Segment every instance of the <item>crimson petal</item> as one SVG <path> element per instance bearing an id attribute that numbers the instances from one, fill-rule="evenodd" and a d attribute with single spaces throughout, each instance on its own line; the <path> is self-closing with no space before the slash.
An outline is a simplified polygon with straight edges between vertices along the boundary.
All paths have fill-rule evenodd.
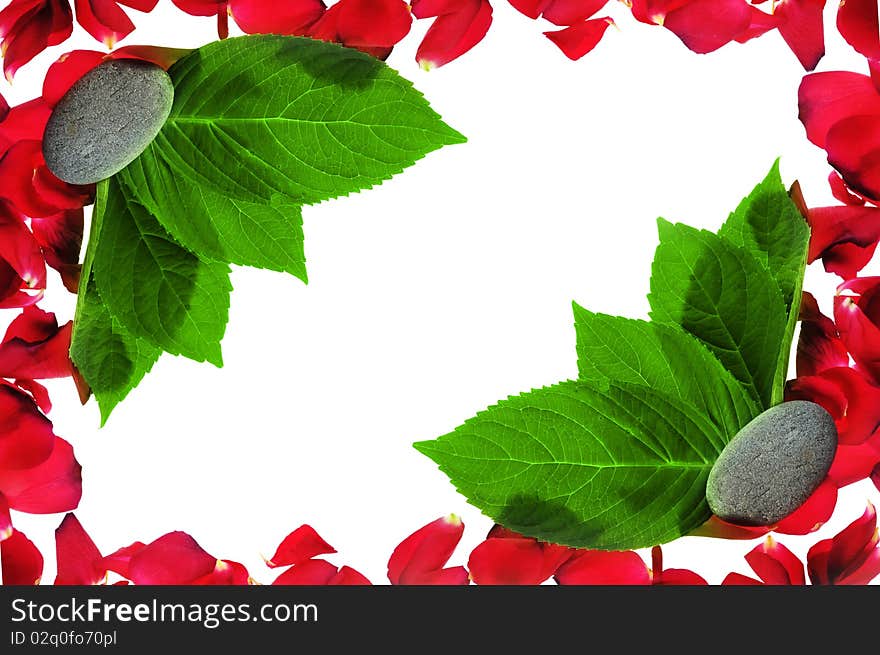
<path id="1" fill-rule="evenodd" d="M 162 585 L 187 584 L 214 571 L 217 560 L 209 554 L 188 534 L 177 531 L 163 535 L 132 556 L 128 566 L 128 579 L 138 585 Z"/>
<path id="2" fill-rule="evenodd" d="M 805 585 L 805 580 L 804 564 L 790 550 L 783 545 L 776 542 L 773 538 L 768 536 L 766 540 L 757 546 L 745 556 L 747 562 L 763 582 L 768 585 Z"/>
<path id="3" fill-rule="evenodd" d="M 69 511 L 75 509 L 79 503 L 82 492 L 81 467 L 75 458 L 71 444 L 60 438 L 56 438 L 52 452 L 48 459 L 33 468 L 16 470 L 0 469 L 0 490 L 6 497 L 11 508 L 23 512 L 35 514 L 49 514 Z"/>
<path id="4" fill-rule="evenodd" d="M 338 552 L 319 536 L 317 532 L 309 525 L 302 525 L 287 536 L 278 547 L 274 555 L 266 563 L 271 569 L 284 566 L 295 565 L 323 554 L 330 554 Z"/>
<path id="5" fill-rule="evenodd" d="M 322 0 L 288 0 L 282 4 L 274 0 L 230 0 L 229 6 L 232 17 L 238 26 L 247 34 L 269 34 L 304 35 L 308 33 L 309 29 L 323 14 L 326 8 Z"/>
<path id="6" fill-rule="evenodd" d="M 38 584 L 43 570 L 43 557 L 35 545 L 22 533 L 17 530 L 13 530 L 12 535 L 0 543 L 0 559 L 3 585 L 29 586 Z"/>
<path id="7" fill-rule="evenodd" d="M 570 26 L 587 19 L 593 16 L 609 3 L 609 0 L 552 0 L 543 12 L 543 18 L 558 26 Z"/>
<path id="8" fill-rule="evenodd" d="M 712 52 L 731 42 L 750 27 L 752 20 L 751 8 L 745 0 L 694 0 L 667 13 L 661 24 L 672 32 L 693 52 L 701 54 Z"/>
<path id="9" fill-rule="evenodd" d="M 74 515 L 69 512 L 55 532 L 56 549 L 57 574 L 54 585 L 94 585 L 101 581 L 106 575 L 106 570 L 102 564 L 102 556 L 92 540 Z"/>
<path id="10" fill-rule="evenodd" d="M 837 27 L 839 32 L 854 49 L 863 55 L 872 59 L 880 58 L 880 25 L 878 25 L 878 0 L 841 0 L 837 16 Z"/>
<path id="11" fill-rule="evenodd" d="M 853 279 L 839 286 L 834 302 L 834 314 L 835 322 L 841 338 L 858 367 L 880 384 L 880 276 Z"/>
<path id="12" fill-rule="evenodd" d="M 848 117 L 859 115 L 880 115 L 880 95 L 869 77 L 858 73 L 834 71 L 810 74 L 804 77 L 799 88 L 799 117 L 806 129 L 808 139 L 817 146 L 825 149 L 828 133 L 835 124 Z"/>
<path id="13" fill-rule="evenodd" d="M 72 13 L 68 0 L 12 0 L 9 6 L 0 12 L 0 36 L 3 40 L 0 46 L 3 56 L 3 67 L 6 78 L 11 82 L 17 70 L 48 47 L 60 44 L 72 34 Z"/>
<path id="14" fill-rule="evenodd" d="M 880 115 L 857 115 L 845 118 L 834 124 L 828 132 L 825 147 L 828 154 L 828 161 L 841 175 L 848 186 L 865 197 L 875 200 L 880 198 Z"/>
<path id="15" fill-rule="evenodd" d="M 412 0 L 412 13 L 418 19 L 437 16 L 421 43 L 416 54 L 416 60 L 423 69 L 428 70 L 444 65 L 462 55 L 480 42 L 488 31 L 492 22 L 493 9 L 487 0 L 450 0 L 446 2 L 438 2 L 434 0 Z M 455 9 L 451 12 L 443 13 L 440 7 Z"/>
<path id="16" fill-rule="evenodd" d="M 328 585 L 331 580 L 337 575 L 337 567 L 324 559 L 311 559 L 290 568 L 282 573 L 273 581 L 272 585 Z"/>
<path id="17" fill-rule="evenodd" d="M 465 526 L 456 515 L 448 515 L 424 526 L 405 539 L 395 548 L 388 562 L 388 579 L 395 585 L 446 584 L 467 584 L 467 571 L 462 567 L 443 569 L 461 539 Z"/>
<path id="18" fill-rule="evenodd" d="M 0 383 L 0 461 L 4 470 L 18 470 L 31 469 L 46 461 L 52 453 L 56 438 L 52 429 L 52 424 L 39 410 L 33 399 L 19 389 L 7 383 Z"/>
<path id="19" fill-rule="evenodd" d="M 565 29 L 557 31 L 545 32 L 545 36 L 561 49 L 564 54 L 571 60 L 578 60 L 596 47 L 603 37 L 609 26 L 614 25 L 614 20 L 607 18 L 590 19 L 573 25 Z"/>
<path id="20" fill-rule="evenodd" d="M 827 0 L 783 0 L 777 5 L 774 13 L 780 17 L 779 32 L 806 70 L 813 71 L 825 53 L 823 11 Z"/>
<path id="21" fill-rule="evenodd" d="M 649 570 L 639 555 L 632 551 L 601 551 L 579 550 L 564 564 L 560 567 L 555 576 L 557 583 L 561 585 L 649 585 L 651 581 Z"/>
<path id="22" fill-rule="evenodd" d="M 237 562 L 229 560 L 217 560 L 213 571 L 205 576 L 193 580 L 190 584 L 197 586 L 235 585 L 240 586 L 250 584 L 250 576 L 245 566 Z"/>
<path id="23" fill-rule="evenodd" d="M 11 536 L 13 532 L 9 503 L 4 494 L 0 491 L 0 543 Z"/>

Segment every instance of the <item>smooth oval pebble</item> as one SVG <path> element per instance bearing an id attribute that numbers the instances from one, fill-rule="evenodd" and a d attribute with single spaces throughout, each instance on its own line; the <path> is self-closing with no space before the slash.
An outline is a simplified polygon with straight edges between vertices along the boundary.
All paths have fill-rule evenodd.
<path id="1" fill-rule="evenodd" d="M 105 62 L 88 72 L 70 88 L 54 108 L 46 127 L 43 140 L 43 154 L 49 170 L 62 180 L 72 184 L 91 184 L 110 177 L 124 168 L 141 154 L 156 136 L 168 117 L 173 101 L 174 91 L 171 79 L 163 69 L 151 63 L 135 60 L 120 59 Z"/>
<path id="2" fill-rule="evenodd" d="M 710 510 L 721 519 L 735 524 L 766 526 L 773 525 L 799 508 L 824 479 L 831 465 L 837 447 L 837 430 L 832 416 L 820 405 L 807 401 L 791 401 L 775 406 L 759 415 L 740 430 L 724 449 L 709 474 L 706 492 Z"/>

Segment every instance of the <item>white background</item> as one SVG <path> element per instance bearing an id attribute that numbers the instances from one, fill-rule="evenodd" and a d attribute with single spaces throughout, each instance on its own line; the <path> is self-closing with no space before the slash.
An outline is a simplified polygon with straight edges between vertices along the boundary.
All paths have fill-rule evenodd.
<path id="1" fill-rule="evenodd" d="M 446 67 L 425 74 L 414 62 L 415 49 L 428 24 L 422 20 L 388 61 L 418 86 L 448 122 L 469 137 L 469 144 L 442 149 L 378 189 L 304 210 L 310 285 L 265 270 L 237 269 L 222 370 L 167 356 L 100 430 L 96 404 L 80 407 L 70 380 L 51 382 L 56 432 L 72 442 L 83 468 L 84 494 L 77 515 L 104 553 L 137 539 L 148 541 L 177 528 L 189 532 L 214 556 L 242 561 L 261 582 L 273 579 L 261 562 L 290 530 L 307 521 L 340 551 L 331 560 L 356 567 L 375 582 L 384 582 L 387 559 L 396 544 L 419 526 L 451 511 L 463 517 L 467 532 L 451 563 L 461 565 L 492 524 L 459 496 L 433 463 L 412 449 L 410 443 L 444 434 L 475 413 L 505 396 L 577 375 L 570 301 L 598 311 L 645 319 L 657 215 L 714 230 L 781 154 L 784 180 L 801 179 L 809 204 L 833 204 L 825 179 L 829 170 L 823 152 L 808 143 L 797 117 L 796 93 L 803 71 L 777 33 L 706 56 L 695 56 L 667 30 L 638 24 L 621 4 L 609 8 L 620 25 L 585 59 L 571 63 L 540 33 L 549 26 L 529 20 L 498 0 L 492 31 L 476 49 Z M 216 37 L 213 20 L 188 17 L 164 2 L 148 17 L 132 11 L 138 30 L 121 45 L 144 43 L 194 48 Z M 752 543 L 687 538 L 665 547 L 667 566 L 689 566 L 717 584 L 728 571 L 750 572 L 742 557 Z M 843 490 L 835 518 L 818 535 L 778 539 L 799 553 L 858 517 L 877 492 L 867 481 Z M 0 86 L 12 104 L 38 95 L 43 73 L 53 58 L 74 47 L 100 47 L 79 28 L 74 39 L 22 68 L 13 86 Z M 53 531 L 62 517 L 15 514 L 14 521 L 47 555 L 44 581 L 54 580 Z M 833 30 L 835 3 L 828 3 L 828 53 L 819 70 L 865 70 L 864 62 Z M 805 284 L 828 314 L 837 279 L 812 265 Z M 44 305 L 68 321 L 75 305 L 54 276 Z"/>

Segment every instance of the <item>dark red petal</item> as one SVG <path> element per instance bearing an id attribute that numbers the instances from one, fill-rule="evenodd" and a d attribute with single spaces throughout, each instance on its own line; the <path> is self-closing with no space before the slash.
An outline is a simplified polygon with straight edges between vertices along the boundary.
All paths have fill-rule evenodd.
<path id="1" fill-rule="evenodd" d="M 388 577 L 393 585 L 406 585 L 431 584 L 448 561 L 463 535 L 464 525 L 456 515 L 450 515 L 432 522 L 421 528 L 402 541 L 395 549 L 388 562 Z"/>
<path id="2" fill-rule="evenodd" d="M 196 586 L 239 585 L 248 585 L 250 582 L 250 576 L 245 566 L 237 562 L 229 560 L 217 560 L 213 571 L 205 576 L 193 580 L 189 584 Z"/>
<path id="3" fill-rule="evenodd" d="M 11 536 L 13 532 L 9 503 L 4 494 L 0 491 L 0 543 Z"/>
<path id="4" fill-rule="evenodd" d="M 10 110 L 8 103 L 1 93 L 0 96 L 0 124 L 4 121 L 8 115 Z"/>
<path id="5" fill-rule="evenodd" d="M 673 569 L 663 569 L 661 580 L 653 580 L 653 585 L 680 586 L 708 585 L 708 582 L 700 575 L 692 571 L 685 569 Z"/>
<path id="6" fill-rule="evenodd" d="M 0 345 L 0 375 L 11 378 L 40 379 L 67 377 L 72 374 L 69 353 L 72 323 L 68 322 L 53 335 L 44 341 L 28 342 L 18 338 L 6 341 Z"/>
<path id="7" fill-rule="evenodd" d="M 0 159 L 0 179 L 4 179 L 4 185 L 0 190 L 0 198 L 6 198 L 18 211 L 29 217 L 42 217 L 57 213 L 61 208 L 42 197 L 35 187 L 35 178 L 39 169 L 45 168 L 40 141 L 28 140 L 14 143 Z"/>
<path id="8" fill-rule="evenodd" d="M 805 585 L 805 570 L 803 564 L 796 555 L 783 545 L 776 542 L 772 537 L 768 536 L 766 540 L 747 554 L 745 558 L 755 572 L 767 585 Z"/>
<path id="9" fill-rule="evenodd" d="M 18 69 L 43 51 L 46 47 L 60 44 L 72 34 L 72 13 L 67 0 L 43 0 L 39 2 L 31 2 L 24 0 L 23 5 L 29 5 L 22 14 L 19 9 L 13 9 L 15 1 L 0 14 L 0 37 L 4 37 L 2 45 L 3 66 L 5 75 L 10 82 Z"/>
<path id="10" fill-rule="evenodd" d="M 52 424 L 40 411 L 31 397 L 12 385 L 4 383 L 0 385 L 0 459 L 3 469 L 10 470 L 31 469 L 46 461 L 52 453 L 56 438 L 52 430 Z"/>
<path id="11" fill-rule="evenodd" d="M 807 556 L 807 568 L 810 580 L 813 585 L 823 585 L 834 584 L 828 575 L 828 560 L 832 545 L 832 539 L 825 539 L 814 544 L 809 550 Z"/>
<path id="12" fill-rule="evenodd" d="M 0 563 L 2 563 L 2 583 L 7 586 L 16 585 L 21 586 L 38 584 L 43 570 L 43 557 L 34 544 L 21 532 L 14 529 L 12 535 L 0 543 Z"/>
<path id="13" fill-rule="evenodd" d="M 0 158 L 15 143 L 22 140 L 41 140 L 46 124 L 51 113 L 51 109 L 42 99 L 42 97 L 14 107 L 10 109 L 5 119 L 0 124 Z"/>
<path id="14" fill-rule="evenodd" d="M 809 263 L 821 257 L 826 271 L 837 274 L 844 279 L 851 279 L 871 260 L 880 239 L 880 208 L 869 206 L 849 206 L 840 206 L 813 208 L 809 212 L 809 221 L 812 233 L 810 244 Z"/>
<path id="15" fill-rule="evenodd" d="M 862 562 L 876 546 L 878 541 L 876 509 L 869 502 L 866 510 L 862 516 L 848 526 L 832 539 L 832 545 L 828 559 L 829 576 L 833 579 L 842 578 L 860 566 Z"/>
<path id="16" fill-rule="evenodd" d="M 106 576 L 106 570 L 102 564 L 102 556 L 94 543 L 75 516 L 71 513 L 66 515 L 59 527 L 55 530 L 57 573 L 54 585 L 93 585 L 98 583 Z"/>
<path id="17" fill-rule="evenodd" d="M 45 263 L 42 256 L 39 245 L 20 217 L 5 203 L 0 200 L 0 259 L 6 262 L 26 284 L 28 288 L 39 291 L 45 289 L 46 283 L 46 276 Z"/>
<path id="18" fill-rule="evenodd" d="M 43 83 L 43 100 L 50 106 L 54 106 L 66 93 L 75 82 L 105 59 L 105 53 L 89 50 L 75 50 L 64 54 L 50 66 Z"/>
<path id="19" fill-rule="evenodd" d="M 273 582 L 272 585 L 328 585 L 333 578 L 337 575 L 337 567 L 323 559 L 311 559 L 296 565 L 280 574 Z"/>
<path id="20" fill-rule="evenodd" d="M 127 577 L 136 584 L 161 585 L 187 584 L 214 571 L 217 559 L 210 555 L 189 535 L 180 531 L 169 533 L 157 539 L 132 556 L 129 565 Z"/>
<path id="21" fill-rule="evenodd" d="M 880 430 L 867 441 L 855 446 L 839 445 L 828 475 L 838 487 L 842 487 L 867 478 L 871 475 L 874 468 L 880 461 Z"/>
<path id="22" fill-rule="evenodd" d="M 337 25 L 338 37 L 344 45 L 355 47 L 371 47 L 386 48 L 394 46 L 409 33 L 412 23 L 412 16 L 406 3 L 401 0 L 341 0 Z"/>
<path id="23" fill-rule="evenodd" d="M 553 0 L 509 0 L 509 4 L 529 18 L 536 19 L 553 3 Z M 435 16 L 439 13 L 418 15 L 419 19 L 428 15 Z M 413 2 L 414 9 L 419 4 L 423 3 Z"/>
<path id="24" fill-rule="evenodd" d="M 700 526 L 689 533 L 692 536 L 700 536 L 716 538 L 744 540 L 748 540 L 763 536 L 770 532 L 770 527 L 754 527 L 738 525 L 726 522 L 713 515 L 710 519 Z"/>
<path id="25" fill-rule="evenodd" d="M 694 0 L 668 13 L 661 24 L 674 33 L 691 51 L 702 54 L 712 52 L 732 41 L 750 27 L 752 19 L 751 7 L 745 0 Z"/>
<path id="26" fill-rule="evenodd" d="M 609 0 L 552 0 L 543 12 L 543 18 L 556 25 L 561 26 L 570 26 L 587 19 L 593 16 L 609 3 Z"/>
<path id="27" fill-rule="evenodd" d="M 173 4 L 186 13 L 195 16 L 214 16 L 224 10 L 228 0 L 172 0 Z"/>
<path id="28" fill-rule="evenodd" d="M 544 560 L 543 549 L 534 539 L 524 538 L 489 538 L 480 544 L 472 551 L 468 563 L 471 579 L 478 585 L 538 585 L 551 576 L 541 576 L 544 572 Z"/>
<path id="29" fill-rule="evenodd" d="M 344 565 L 328 582 L 329 585 L 348 586 L 356 586 L 371 585 L 371 582 L 362 574 L 354 569 Z"/>
<path id="30" fill-rule="evenodd" d="M 309 525 L 302 525 L 291 533 L 281 542 L 272 558 L 265 562 L 271 568 L 294 565 L 313 558 L 319 555 L 336 553 L 337 551 L 319 536 L 317 532 Z"/>
<path id="31" fill-rule="evenodd" d="M 825 148 L 828 133 L 835 124 L 848 117 L 866 114 L 880 115 L 880 96 L 871 80 L 868 76 L 850 72 L 823 72 L 805 76 L 799 87 L 799 116 L 806 129 L 807 135 L 810 141 L 821 148 Z"/>
<path id="32" fill-rule="evenodd" d="M 841 0 L 837 16 L 837 27 L 840 33 L 853 48 L 866 57 L 871 58 L 880 58 L 880 25 L 878 25 L 878 0 Z"/>
<path id="33" fill-rule="evenodd" d="M 738 43 L 745 43 L 752 39 L 762 36 L 768 32 L 779 27 L 781 21 L 778 14 L 769 14 L 753 6 L 750 6 L 750 22 L 749 27 L 738 35 L 735 39 Z"/>
<path id="34" fill-rule="evenodd" d="M 880 382 L 880 277 L 865 277 L 852 280 L 839 286 L 834 302 L 834 319 L 841 338 L 858 367 L 875 381 Z"/>
<path id="35" fill-rule="evenodd" d="M 878 490 L 880 490 L 880 462 L 873 468 L 871 473 L 870 478 L 873 483 Z"/>
<path id="36" fill-rule="evenodd" d="M 131 45 L 117 49 L 105 57 L 111 59 L 134 59 L 146 61 L 153 63 L 162 68 L 167 70 L 181 58 L 191 53 L 193 49 L 172 48 L 155 46 L 139 45 Z"/>
<path id="37" fill-rule="evenodd" d="M 832 171 L 829 175 L 828 180 L 833 196 L 843 204 L 853 206 L 860 207 L 865 205 L 865 199 L 858 195 L 853 193 L 846 185 L 841 177 L 836 171 Z"/>
<path id="38" fill-rule="evenodd" d="M 23 512 L 35 514 L 49 514 L 69 511 L 75 509 L 79 503 L 82 491 L 81 467 L 75 458 L 72 447 L 64 439 L 56 438 L 54 447 L 49 458 L 34 468 L 17 470 L 0 469 L 0 490 L 6 497 L 11 508 Z"/>
<path id="39" fill-rule="evenodd" d="M 607 18 L 592 19 L 584 21 L 562 30 L 543 33 L 570 59 L 578 60 L 596 47 L 601 40 L 609 26 L 614 25 L 614 20 Z"/>
<path id="40" fill-rule="evenodd" d="M 416 60 L 423 69 L 429 70 L 443 65 L 457 58 L 478 44 L 488 31 L 492 21 L 492 7 L 487 0 L 465 0 L 455 12 L 438 16 L 427 32 L 417 51 Z M 415 12 L 415 1 L 412 13 L 419 17 Z"/>
<path id="41" fill-rule="evenodd" d="M 77 22 L 93 37 L 106 45 L 108 49 L 113 48 L 116 43 L 124 38 L 134 30 L 134 24 L 124 11 L 112 0 L 74 0 Z"/>
<path id="42" fill-rule="evenodd" d="M 781 0 L 773 12 L 780 17 L 779 31 L 783 38 L 806 70 L 810 71 L 814 69 L 825 53 L 823 11 L 827 0 Z"/>
<path id="43" fill-rule="evenodd" d="M 34 236 L 41 248 L 47 264 L 59 272 L 67 289 L 75 293 L 78 287 L 78 282 L 81 269 L 79 258 L 82 244 L 84 224 L 84 213 L 81 208 L 65 211 L 48 217 L 31 220 L 31 229 Z"/>
<path id="44" fill-rule="evenodd" d="M 798 377 L 816 375 L 826 369 L 841 366 L 849 366 L 849 357 L 846 348 L 839 336 L 836 327 L 832 321 L 821 313 L 816 300 L 810 293 L 804 291 L 799 317 L 801 322 L 796 361 Z"/>
<path id="45" fill-rule="evenodd" d="M 880 198 L 880 115 L 859 115 L 844 118 L 833 125 L 827 134 L 825 148 L 828 154 L 828 162 L 839 171 L 847 185 L 867 198 L 875 200 Z"/>
<path id="46" fill-rule="evenodd" d="M 247 34 L 265 34 L 306 35 L 309 29 L 324 13 L 326 5 L 320 0 L 290 0 L 280 3 L 275 0 L 231 0 L 229 5 L 232 16 L 237 25 Z"/>
<path id="47" fill-rule="evenodd" d="M 764 583 L 760 581 L 738 573 L 730 572 L 724 579 L 721 584 L 724 586 L 748 586 L 763 585 Z"/>
<path id="48" fill-rule="evenodd" d="M 787 517 L 781 520 L 773 530 L 784 534 L 803 535 L 813 532 L 819 528 L 831 518 L 837 502 L 837 486 L 830 478 L 826 478 L 800 507 Z"/>
<path id="49" fill-rule="evenodd" d="M 136 541 L 130 545 L 119 549 L 113 553 L 103 558 L 101 566 L 108 570 L 116 573 L 127 579 L 131 577 L 129 569 L 132 558 L 146 548 L 146 544 Z"/>
<path id="50" fill-rule="evenodd" d="M 580 550 L 559 568 L 555 576 L 557 583 L 561 585 L 649 585 L 651 581 L 650 572 L 640 556 L 632 551 L 598 551 Z"/>

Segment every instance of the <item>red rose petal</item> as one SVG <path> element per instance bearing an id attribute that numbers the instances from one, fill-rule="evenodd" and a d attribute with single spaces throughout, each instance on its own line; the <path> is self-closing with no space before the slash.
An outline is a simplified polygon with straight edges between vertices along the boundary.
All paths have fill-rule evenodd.
<path id="1" fill-rule="evenodd" d="M 106 570 L 114 572 L 129 580 L 130 576 L 129 566 L 132 558 L 141 551 L 147 546 L 142 542 L 136 541 L 130 545 L 119 549 L 113 553 L 103 558 L 101 564 Z"/>
<path id="2" fill-rule="evenodd" d="M 873 469 L 870 475 L 870 478 L 876 488 L 880 491 L 880 462 L 873 468 Z"/>
<path id="3" fill-rule="evenodd" d="M 5 118 L 0 123 L 0 158 L 15 143 L 22 140 L 41 140 L 46 124 L 51 113 L 51 109 L 42 99 L 42 97 L 13 107 L 9 110 Z"/>
<path id="4" fill-rule="evenodd" d="M 0 542 L 1 542 L 10 537 L 13 533 L 13 529 L 9 504 L 4 494 L 0 491 Z"/>
<path id="5" fill-rule="evenodd" d="M 295 565 L 323 554 L 330 554 L 338 552 L 319 536 L 317 532 L 309 525 L 302 525 L 287 536 L 278 547 L 274 555 L 266 563 L 271 569 L 284 566 Z"/>
<path id="6" fill-rule="evenodd" d="M 229 560 L 217 560 L 213 571 L 207 575 L 193 580 L 190 584 L 197 586 L 237 585 L 239 586 L 250 584 L 250 576 L 245 566 L 237 562 Z"/>
<path id="7" fill-rule="evenodd" d="M 492 8 L 487 0 L 461 0 L 444 3 L 422 0 L 412 0 L 412 13 L 418 18 L 437 17 L 427 32 L 417 51 L 416 60 L 423 69 L 428 70 L 444 65 L 460 56 L 478 44 L 484 37 L 492 23 Z M 453 6 L 457 8 L 451 13 L 435 13 L 438 9 L 437 5 Z"/>
<path id="8" fill-rule="evenodd" d="M 804 291 L 800 312 L 801 329 L 797 348 L 796 365 L 798 377 L 815 375 L 829 368 L 849 365 L 849 357 L 845 346 L 840 338 L 836 327 L 832 321 L 820 312 L 816 299 L 809 293 Z"/>
<path id="9" fill-rule="evenodd" d="M 781 0 L 774 12 L 780 19 L 779 31 L 783 38 L 806 70 L 810 71 L 814 69 L 825 54 L 823 11 L 827 0 Z"/>
<path id="10" fill-rule="evenodd" d="M 57 574 L 54 585 L 93 585 L 98 583 L 106 576 L 106 570 L 102 564 L 102 557 L 99 551 L 76 517 L 72 514 L 67 514 L 55 532 L 56 549 Z"/>
<path id="11" fill-rule="evenodd" d="M 732 41 L 750 27 L 752 20 L 752 11 L 746 0 L 694 0 L 666 14 L 661 24 L 675 34 L 692 51 L 701 54 L 712 52 Z"/>
<path id="12" fill-rule="evenodd" d="M 3 67 L 6 78 L 11 82 L 17 70 L 43 51 L 46 47 L 60 44 L 72 34 L 72 13 L 67 0 L 13 0 L 0 14 L 0 38 L 2 38 Z"/>
<path id="13" fill-rule="evenodd" d="M 837 486 L 830 478 L 826 478 L 800 507 L 787 517 L 781 520 L 773 530 L 782 534 L 803 535 L 813 532 L 819 528 L 831 518 L 837 502 Z"/>
<path id="14" fill-rule="evenodd" d="M 755 38 L 762 36 L 768 32 L 779 27 L 781 20 L 778 14 L 769 14 L 753 6 L 750 6 L 750 22 L 749 27 L 738 35 L 734 40 L 739 43 L 745 43 Z"/>
<path id="15" fill-rule="evenodd" d="M 752 586 L 760 585 L 764 584 L 760 581 L 738 573 L 732 572 L 727 575 L 722 582 L 722 586 Z"/>
<path id="16" fill-rule="evenodd" d="M 651 581 L 649 570 L 639 555 L 632 551 L 600 551 L 580 550 L 558 569 L 555 578 L 559 585 L 649 585 Z"/>
<path id="17" fill-rule="evenodd" d="M 880 555 L 877 548 L 878 538 L 875 508 L 869 502 L 865 513 L 834 537 L 819 542 L 812 547 L 808 553 L 808 571 L 813 584 L 865 584 L 880 572 Z"/>
<path id="18" fill-rule="evenodd" d="M 834 198 L 846 205 L 860 207 L 865 205 L 865 199 L 858 195 L 853 193 L 846 185 L 841 177 L 836 171 L 832 171 L 829 175 L 828 180 Z"/>
<path id="19" fill-rule="evenodd" d="M 43 99 L 50 107 L 54 106 L 83 75 L 101 63 L 105 58 L 105 53 L 91 50 L 74 50 L 63 55 L 50 66 L 43 83 Z"/>
<path id="20" fill-rule="evenodd" d="M 0 459 L 3 469 L 12 470 L 31 469 L 46 461 L 52 453 L 56 438 L 52 430 L 52 424 L 39 410 L 31 397 L 12 385 L 4 383 L 0 385 Z"/>
<path id="21" fill-rule="evenodd" d="M 692 571 L 685 569 L 665 569 L 663 565 L 663 555 L 661 546 L 654 546 L 651 551 L 651 565 L 650 576 L 652 585 L 669 586 L 708 585 L 704 578 Z"/>
<path id="22" fill-rule="evenodd" d="M 196 16 L 213 16 L 218 15 L 221 11 L 225 12 L 228 0 L 172 0 L 173 4 L 181 10 L 188 14 Z"/>
<path id="23" fill-rule="evenodd" d="M 841 0 L 837 16 L 837 28 L 846 41 L 858 52 L 868 58 L 880 58 L 880 25 L 878 25 L 878 0 Z"/>
<path id="24" fill-rule="evenodd" d="M 478 585 L 538 585 L 551 576 L 542 576 L 544 569 L 544 561 L 543 548 L 533 539 L 523 538 L 515 539 L 511 538 L 495 539 L 490 538 L 480 544 L 472 551 L 468 563 L 471 579 Z"/>
<path id="25" fill-rule="evenodd" d="M 311 559 L 296 565 L 280 574 L 273 582 L 272 585 L 326 585 L 337 575 L 337 567 L 324 559 Z"/>
<path id="26" fill-rule="evenodd" d="M 53 449 L 48 459 L 33 468 L 16 470 L 0 468 L 0 490 L 6 497 L 11 508 L 23 512 L 35 514 L 49 514 L 69 511 L 75 509 L 79 503 L 82 491 L 81 467 L 75 458 L 71 444 L 60 438 L 56 438 Z"/>
<path id="27" fill-rule="evenodd" d="M 465 526 L 456 515 L 448 515 L 424 526 L 402 541 L 394 550 L 388 564 L 388 577 L 393 585 L 450 584 L 449 580 L 461 580 L 464 572 L 464 585 L 467 580 L 467 573 L 461 566 L 450 569 L 443 569 L 461 539 Z"/>
<path id="28" fill-rule="evenodd" d="M 0 543 L 0 559 L 3 585 L 11 586 L 15 585 L 22 586 L 38 585 L 43 569 L 43 557 L 34 544 L 21 532 L 13 530 L 12 535 Z"/>
<path id="29" fill-rule="evenodd" d="M 337 28 L 339 38 L 343 44 L 354 47 L 383 48 L 393 47 L 409 33 L 412 23 L 412 16 L 406 3 L 401 0 L 342 0 L 338 3 L 339 9 Z"/>
<path id="30" fill-rule="evenodd" d="M 45 264 L 38 244 L 31 233 L 27 228 L 20 216 L 5 203 L 0 200 L 0 260 L 6 261 L 30 289 L 40 290 L 45 289 L 46 281 L 46 275 Z"/>
<path id="31" fill-rule="evenodd" d="M 799 88 L 799 116 L 806 129 L 808 139 L 817 146 L 825 149 L 828 132 L 835 124 L 848 117 L 869 114 L 880 116 L 880 95 L 868 76 L 850 72 L 823 72 L 805 76 Z"/>
<path id="32" fill-rule="evenodd" d="M 309 29 L 324 13 L 326 5 L 320 0 L 288 0 L 282 4 L 274 0 L 230 0 L 229 7 L 234 21 L 246 34 L 267 34 L 304 35 L 308 33 Z"/>
<path id="33" fill-rule="evenodd" d="M 166 534 L 148 545 L 132 556 L 128 568 L 128 578 L 136 584 L 161 585 L 187 584 L 214 571 L 217 560 L 206 552 L 190 535 L 179 531 Z"/>
<path id="34" fill-rule="evenodd" d="M 47 264 L 60 273 L 66 288 L 74 294 L 77 290 L 81 267 L 79 263 L 84 227 L 84 214 L 81 208 L 61 212 L 48 217 L 31 220 L 31 229 L 35 239 L 41 248 Z"/>
<path id="35" fill-rule="evenodd" d="M 605 5 L 609 4 L 609 0 L 552 0 L 543 11 L 543 18 L 558 26 L 571 26 L 592 17 L 602 9 Z"/>
<path id="36" fill-rule="evenodd" d="M 513 7 L 528 17 L 536 20 L 545 10 L 549 6 L 553 3 L 553 0 L 508 0 Z M 439 15 L 436 13 L 430 15 Z M 420 18 L 425 16 L 419 16 Z"/>
<path id="37" fill-rule="evenodd" d="M 772 537 L 768 537 L 763 543 L 755 547 L 745 558 L 757 575 L 768 585 L 804 585 L 806 582 L 804 565 L 796 555 L 783 545 L 775 541 Z"/>
<path id="38" fill-rule="evenodd" d="M 834 124 L 828 132 L 825 146 L 830 164 L 839 171 L 847 185 L 865 197 L 872 199 L 880 199 L 880 115 L 858 115 L 845 118 Z"/>
<path id="39" fill-rule="evenodd" d="M 72 324 L 69 322 L 60 328 L 56 324 L 54 333 L 37 340 L 32 341 L 8 332 L 0 347 L 0 376 L 10 378 L 41 379 L 67 377 L 71 375 L 71 366 L 69 354 Z M 25 309 L 16 321 L 29 320 L 36 313 L 45 314 L 34 305 Z"/>
<path id="40" fill-rule="evenodd" d="M 685 6 L 694 0 L 632 0 L 631 5 L 631 10 L 635 18 L 641 22 L 651 24 L 662 25 L 669 13 Z"/>
<path id="41" fill-rule="evenodd" d="M 194 51 L 191 49 L 175 48 L 141 45 L 129 45 L 115 50 L 104 58 L 113 59 L 134 59 L 146 61 L 153 63 L 162 68 L 167 70 L 180 59 Z"/>
<path id="42" fill-rule="evenodd" d="M 371 585 L 371 583 L 364 575 L 352 568 L 344 565 L 333 578 L 331 578 L 328 584 L 332 585 L 347 586 L 356 586 Z"/>
<path id="43" fill-rule="evenodd" d="M 880 277 L 866 277 L 855 279 L 840 285 L 834 301 L 834 313 L 835 323 L 841 338 L 858 367 L 874 380 L 880 382 Z"/>
<path id="44" fill-rule="evenodd" d="M 601 40 L 609 26 L 614 25 L 614 20 L 607 18 L 590 19 L 559 31 L 545 32 L 545 36 L 561 49 L 564 54 L 571 60 L 577 60 L 593 50 Z"/>
<path id="45" fill-rule="evenodd" d="M 827 272 L 834 273 L 845 279 L 853 278 L 871 260 L 880 239 L 880 208 L 869 206 L 860 206 L 849 205 L 815 208 L 810 210 L 808 219 L 812 233 L 810 242 L 809 263 L 821 258 Z"/>

